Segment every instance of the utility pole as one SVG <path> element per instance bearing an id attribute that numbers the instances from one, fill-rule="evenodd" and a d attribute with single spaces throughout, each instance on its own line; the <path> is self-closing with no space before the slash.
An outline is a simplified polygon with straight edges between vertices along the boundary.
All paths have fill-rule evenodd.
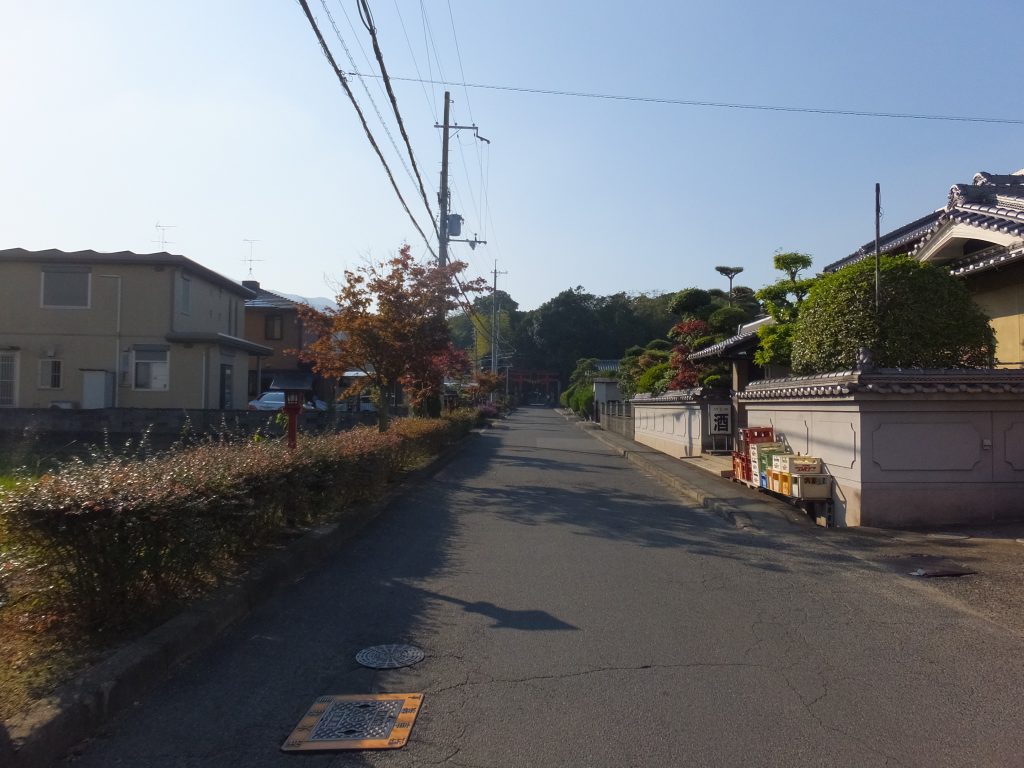
<path id="1" fill-rule="evenodd" d="M 444 99 L 444 116 L 442 142 L 442 155 L 440 189 L 438 201 L 439 207 L 439 239 L 438 262 L 440 267 L 446 267 L 448 262 L 448 207 L 449 203 L 448 172 L 449 139 L 450 127 L 450 92 L 445 90 Z"/>
<path id="2" fill-rule="evenodd" d="M 876 320 L 880 312 L 880 219 L 881 215 L 880 196 L 880 183 L 876 183 L 875 186 L 875 288 L 875 308 Z"/>
<path id="3" fill-rule="evenodd" d="M 497 259 L 494 263 L 493 278 L 491 316 L 491 373 L 496 374 L 498 369 L 497 364 L 497 344 L 498 340 L 497 325 L 497 276 L 507 274 L 507 272 L 499 272 L 497 269 Z"/>
<path id="4" fill-rule="evenodd" d="M 445 91 L 444 111 L 443 124 L 435 124 L 435 128 L 442 128 L 442 154 L 440 188 L 438 199 L 439 209 L 438 236 L 439 236 L 438 265 L 444 268 L 448 263 L 448 251 L 449 243 L 453 241 L 450 237 L 449 218 L 449 194 L 448 161 L 450 133 L 459 130 L 472 130 L 478 140 L 489 144 L 490 140 L 480 136 L 479 131 L 476 125 L 464 125 L 450 124 L 450 91 Z M 464 239 L 457 242 L 467 242 L 473 250 L 479 244 L 486 244 L 486 241 L 479 241 L 474 234 L 473 240 Z"/>

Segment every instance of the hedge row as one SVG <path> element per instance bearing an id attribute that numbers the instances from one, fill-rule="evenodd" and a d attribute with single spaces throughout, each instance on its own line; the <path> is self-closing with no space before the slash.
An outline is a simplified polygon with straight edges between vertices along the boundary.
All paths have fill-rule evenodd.
<path id="1" fill-rule="evenodd" d="M 47 588 L 70 617 L 88 626 L 109 628 L 137 622 L 202 592 L 236 568 L 241 556 L 273 540 L 284 526 L 318 522 L 355 503 L 372 497 L 418 456 L 435 453 L 465 434 L 478 418 L 473 412 L 458 412 L 440 420 L 398 419 L 386 434 L 365 426 L 333 435 L 304 436 L 295 452 L 275 440 L 204 444 L 143 459 L 110 457 L 96 464 L 73 462 L 53 473 L 0 492 L 0 521 L 6 533 L 5 548 L 16 553 L 24 567 L 44 576 Z"/>

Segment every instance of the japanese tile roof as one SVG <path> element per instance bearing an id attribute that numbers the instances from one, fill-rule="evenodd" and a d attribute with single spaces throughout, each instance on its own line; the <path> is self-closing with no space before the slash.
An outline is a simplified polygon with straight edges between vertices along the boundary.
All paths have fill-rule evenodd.
<path id="1" fill-rule="evenodd" d="M 648 393 L 644 393 L 638 394 L 629 401 L 635 405 L 676 403 L 683 402 L 693 402 L 701 399 L 709 394 L 711 390 L 701 387 L 684 390 L 670 390 L 656 395 Z"/>
<path id="2" fill-rule="evenodd" d="M 879 251 L 884 254 L 898 252 L 902 249 L 909 250 L 912 245 L 929 233 L 936 227 L 944 209 L 938 209 L 897 229 L 882 235 L 879 239 Z M 833 272 L 844 267 L 849 266 L 873 255 L 875 246 L 873 239 L 860 247 L 857 251 L 838 261 L 831 263 L 823 268 L 823 272 Z"/>
<path id="3" fill-rule="evenodd" d="M 1024 238 L 1024 170 L 1011 174 L 976 173 L 971 184 L 955 184 L 950 188 L 946 206 L 880 237 L 880 253 L 893 253 L 902 250 L 916 253 L 946 224 L 962 224 Z M 824 268 L 824 272 L 833 272 L 869 256 L 874 253 L 874 241 L 870 241 L 851 255 Z M 977 271 L 979 262 L 973 255 L 952 266 L 954 274 L 964 274 L 968 271 Z M 959 269 L 970 262 L 975 263 L 971 270 Z"/>
<path id="4" fill-rule="evenodd" d="M 81 264 L 91 265 L 106 264 L 150 265 L 161 266 L 178 266 L 197 274 L 212 283 L 243 297 L 249 297 L 253 295 L 250 289 L 192 260 L 180 255 L 163 252 L 141 254 L 128 251 L 111 252 L 107 253 L 90 250 L 67 252 L 57 249 L 50 249 L 39 251 L 31 251 L 21 248 L 0 250 L 0 263 L 7 261 L 15 262 Z"/>
<path id="5" fill-rule="evenodd" d="M 959 370 L 937 369 L 875 369 L 863 371 L 846 371 L 826 374 L 766 380 L 751 383 L 736 396 L 743 401 L 771 400 L 826 399 L 847 399 L 853 396 L 941 395 L 959 397 L 980 395 L 1003 395 L 1018 399 L 1024 392 L 1024 370 L 1010 369 L 971 369 Z"/>
<path id="6" fill-rule="evenodd" d="M 771 318 L 764 318 L 743 326 L 737 334 L 713 345 L 690 354 L 687 359 L 693 360 L 710 358 L 711 357 L 728 356 L 730 352 L 746 346 L 755 346 L 759 327 L 772 323 Z"/>

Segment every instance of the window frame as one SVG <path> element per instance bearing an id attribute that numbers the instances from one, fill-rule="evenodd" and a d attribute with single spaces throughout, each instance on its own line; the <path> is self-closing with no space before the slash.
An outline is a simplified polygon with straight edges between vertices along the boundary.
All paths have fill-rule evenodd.
<path id="1" fill-rule="evenodd" d="M 187 316 L 191 316 L 191 306 L 192 282 L 191 278 L 184 274 L 180 275 L 178 290 L 178 313 Z"/>
<path id="2" fill-rule="evenodd" d="M 39 367 L 38 388 L 44 390 L 60 390 L 64 389 L 63 365 L 63 360 L 56 358 L 44 358 L 39 360 Z M 50 370 L 48 375 L 44 377 L 44 366 L 50 366 Z M 54 376 L 54 364 L 56 367 L 56 376 Z M 56 385 L 53 384 L 56 379 Z"/>
<path id="3" fill-rule="evenodd" d="M 40 309 L 63 309 L 74 310 L 91 309 L 92 289 L 92 268 L 87 266 L 73 265 L 56 265 L 52 266 L 43 266 L 40 271 Z M 86 278 L 86 301 L 85 305 L 73 304 L 46 304 L 46 278 L 47 274 L 84 274 Z"/>
<path id="4" fill-rule="evenodd" d="M 170 392 L 170 348 L 142 348 L 132 348 L 131 353 L 131 359 L 129 372 L 132 390 L 144 392 Z M 149 365 L 164 365 L 164 374 L 165 386 L 160 388 L 149 386 L 139 386 L 138 367 L 139 363 Z M 148 354 L 161 353 L 165 356 L 163 360 L 138 360 L 139 352 Z M 152 380 L 152 372 L 149 379 Z"/>
<path id="5" fill-rule="evenodd" d="M 283 333 L 284 319 L 283 315 L 279 313 L 269 314 L 265 315 L 264 332 L 264 339 L 273 341 L 283 340 Z M 272 320 L 276 325 L 276 335 L 272 335 L 271 330 Z"/>
<path id="6" fill-rule="evenodd" d="M 19 368 L 20 358 L 18 350 L 6 349 L 0 349 L 0 356 L 10 356 L 12 376 L 11 379 L 11 403 L 5 403 L 0 400 L 0 408 L 16 408 L 18 404 L 19 386 Z"/>

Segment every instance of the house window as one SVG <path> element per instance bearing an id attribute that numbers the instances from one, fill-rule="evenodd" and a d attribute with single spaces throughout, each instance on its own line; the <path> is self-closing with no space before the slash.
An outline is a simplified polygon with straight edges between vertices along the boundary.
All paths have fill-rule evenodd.
<path id="1" fill-rule="evenodd" d="M 52 266 L 44 267 L 41 273 L 41 306 L 45 308 L 90 308 L 91 268 L 72 265 L 66 266 Z"/>
<path id="2" fill-rule="evenodd" d="M 16 403 L 17 383 L 17 352 L 5 350 L 0 352 L 0 407 L 14 407 Z"/>
<path id="3" fill-rule="evenodd" d="M 132 368 L 133 372 L 133 388 L 137 390 L 164 391 L 169 390 L 169 354 L 167 349 L 143 348 L 133 350 Z"/>
<path id="4" fill-rule="evenodd" d="M 191 279 L 183 275 L 180 279 L 178 298 L 179 312 L 185 315 L 190 314 L 191 308 Z"/>
<path id="5" fill-rule="evenodd" d="M 45 359 L 40 361 L 39 372 L 39 388 L 44 389 L 62 389 L 62 361 L 54 359 Z"/>
<path id="6" fill-rule="evenodd" d="M 281 315 L 267 315 L 265 319 L 265 338 L 268 340 L 279 340 L 283 338 L 283 320 Z"/>

